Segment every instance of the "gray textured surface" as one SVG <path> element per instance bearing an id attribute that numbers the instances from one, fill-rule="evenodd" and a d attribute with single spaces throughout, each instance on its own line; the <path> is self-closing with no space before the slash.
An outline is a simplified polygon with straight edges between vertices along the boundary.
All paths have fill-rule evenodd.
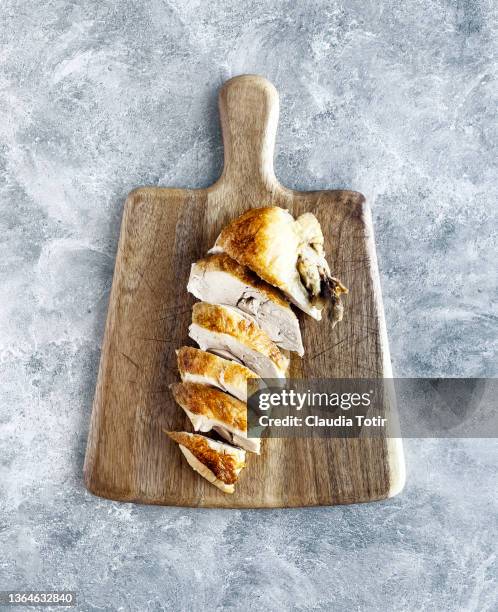
<path id="1" fill-rule="evenodd" d="M 496 213 L 497 207 L 495 91 L 496 5 L 492 0 L 349 2 L 180 1 L 70 2 L 5 0 L 1 5 L 0 130 L 1 248 L 0 401 L 0 588 L 74 588 L 80 595 L 80 610 L 262 610 L 496 610 L 496 443 L 492 441 L 406 441 L 408 484 L 402 495 L 384 503 L 342 508 L 263 512 L 201 511 L 123 505 L 94 498 L 83 490 L 81 473 L 89 416 L 124 195 L 141 184 L 196 187 L 210 184 L 221 170 L 222 154 L 216 106 L 216 89 L 230 76 L 250 71 L 266 75 L 280 90 L 282 107 L 275 169 L 284 184 L 301 188 L 348 187 L 365 192 L 372 203 L 393 360 L 397 375 L 496 375 Z"/>

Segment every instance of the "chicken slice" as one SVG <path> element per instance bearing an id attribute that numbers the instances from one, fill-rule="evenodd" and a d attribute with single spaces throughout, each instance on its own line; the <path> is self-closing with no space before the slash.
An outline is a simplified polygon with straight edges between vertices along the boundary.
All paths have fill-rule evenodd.
<path id="1" fill-rule="evenodd" d="M 226 444 L 212 440 L 202 435 L 185 432 L 172 432 L 165 432 L 170 438 L 179 444 L 180 449 L 190 466 L 205 479 L 225 493 L 233 493 L 241 471 L 245 466 L 245 450 L 234 448 Z"/>
<path id="2" fill-rule="evenodd" d="M 315 319 L 320 320 L 322 311 L 327 301 L 331 301 L 333 306 L 332 317 L 334 324 L 342 317 L 342 307 L 340 303 L 340 295 L 348 291 L 336 278 L 332 277 L 323 252 L 323 235 L 318 220 L 311 213 L 307 213 L 295 220 L 289 212 L 278 206 L 250 209 L 223 229 L 210 253 L 226 253 L 239 263 L 246 266 L 267 282 L 281 290 L 291 302 Z"/>
<path id="3" fill-rule="evenodd" d="M 189 335 L 202 349 L 226 356 L 230 359 L 238 360 L 259 376 L 263 378 L 285 378 L 289 360 L 270 339 L 266 333 L 251 320 L 245 317 L 233 307 L 222 305 L 215 305 L 204 302 L 199 302 L 193 305 L 192 323 L 189 328 Z"/>
<path id="4" fill-rule="evenodd" d="M 243 365 L 222 358 L 217 355 L 192 347 L 185 346 L 176 351 L 178 367 L 182 381 L 204 384 L 216 387 L 234 396 L 243 402 L 247 402 L 247 383 L 249 379 L 260 378 L 253 372 Z"/>
<path id="5" fill-rule="evenodd" d="M 247 438 L 247 407 L 245 403 L 215 388 L 197 383 L 183 383 L 174 383 L 170 387 L 176 401 L 182 408 L 190 419 L 195 431 L 206 432 L 214 430 L 227 440 L 232 443 L 258 455 L 260 451 L 260 438 Z"/>
<path id="6" fill-rule="evenodd" d="M 224 253 L 208 255 L 192 265 L 191 271 L 187 288 L 194 296 L 203 301 L 216 304 L 223 304 L 236 307 L 245 313 L 251 315 L 255 321 L 276 345 L 288 350 L 297 352 L 301 357 L 304 352 L 298 320 L 288 302 L 277 289 L 262 280 L 245 266 L 241 265 Z"/>
<path id="7" fill-rule="evenodd" d="M 322 298 L 329 299 L 332 304 L 332 319 L 333 325 L 342 320 L 344 309 L 339 296 L 348 292 L 347 288 L 336 278 L 331 275 L 329 266 L 325 258 L 324 247 L 324 238 L 318 219 L 311 213 L 305 213 L 296 219 L 296 223 L 299 228 L 301 239 L 297 267 L 301 280 L 313 300 Z"/>

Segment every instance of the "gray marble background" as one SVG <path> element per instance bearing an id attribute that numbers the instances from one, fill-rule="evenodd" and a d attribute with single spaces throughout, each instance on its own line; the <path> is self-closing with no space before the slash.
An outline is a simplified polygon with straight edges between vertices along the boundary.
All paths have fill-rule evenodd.
<path id="1" fill-rule="evenodd" d="M 80 610 L 497 610 L 496 440 L 406 440 L 408 483 L 402 495 L 386 502 L 358 506 L 286 511 L 203 511 L 118 504 L 93 497 L 84 490 L 81 475 L 90 411 L 124 198 L 129 190 L 142 184 L 200 187 L 215 181 L 223 163 L 216 104 L 217 89 L 228 77 L 249 71 L 267 76 L 281 92 L 281 109 L 276 158 L 277 175 L 286 186 L 308 189 L 343 187 L 364 191 L 372 204 L 394 370 L 400 376 L 496 376 L 497 258 L 496 77 L 497 4 L 493 0 L 279 1 L 128 0 L 124 1 L 4 0 L 0 7 L 1 312 L 0 323 L 0 589 L 68 588 L 78 591 Z"/>

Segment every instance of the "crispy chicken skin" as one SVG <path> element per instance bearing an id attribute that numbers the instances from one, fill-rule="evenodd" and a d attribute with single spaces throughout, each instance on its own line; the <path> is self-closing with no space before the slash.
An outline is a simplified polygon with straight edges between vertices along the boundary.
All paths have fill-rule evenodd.
<path id="1" fill-rule="evenodd" d="M 256 374 L 246 367 L 238 363 L 223 358 L 217 355 L 192 347 L 184 346 L 177 350 L 177 360 L 180 376 L 184 382 L 195 382 L 213 386 L 225 391 L 240 400 L 245 402 L 247 398 L 247 381 L 252 378 L 259 378 Z"/>
<path id="2" fill-rule="evenodd" d="M 195 383 L 173 383 L 170 387 L 172 391 L 174 398 L 181 407 L 192 413 L 205 416 L 206 418 L 222 422 L 231 427 L 242 432 L 247 432 L 247 408 L 245 403 L 215 388 Z"/>
<path id="3" fill-rule="evenodd" d="M 297 260 L 297 256 L 300 239 L 295 229 L 293 217 L 285 210 L 279 207 L 263 207 L 249 210 L 227 225 L 221 232 L 211 252 L 215 253 L 224 252 L 243 265 L 247 266 L 267 282 L 276 287 L 282 288 L 289 280 L 289 266 L 287 261 L 288 253 Z"/>
<path id="4" fill-rule="evenodd" d="M 240 263 L 248 267 L 266 281 L 282 290 L 288 299 L 305 312 L 317 320 L 321 319 L 321 312 L 328 300 L 333 303 L 332 318 L 335 323 L 342 318 L 342 308 L 340 304 L 340 295 L 347 292 L 346 288 L 330 274 L 330 270 L 324 256 L 323 245 L 323 236 L 318 220 L 309 212 L 295 220 L 289 212 L 279 207 L 273 206 L 251 209 L 229 224 L 222 230 L 211 252 L 216 253 L 224 252 Z"/>
<path id="5" fill-rule="evenodd" d="M 170 431 L 165 433 L 173 440 L 178 443 L 182 452 L 193 469 L 225 493 L 233 493 L 235 484 L 238 480 L 240 471 L 245 467 L 245 452 L 240 449 L 236 449 L 226 444 L 211 440 L 202 435 L 185 432 Z"/>
<path id="6" fill-rule="evenodd" d="M 280 378 L 285 376 L 289 361 L 281 352 L 264 331 L 251 320 L 243 316 L 235 309 L 227 306 L 199 302 L 193 305 L 192 323 L 189 329 L 189 334 L 199 345 L 202 350 L 223 351 L 223 355 L 230 354 L 235 359 L 240 361 L 259 376 L 269 378 Z"/>
<path id="7" fill-rule="evenodd" d="M 213 430 L 220 434 L 223 438 L 237 446 L 259 455 L 261 442 L 259 438 L 247 438 L 247 404 L 215 388 L 198 383 L 186 382 L 170 384 L 172 393 L 176 401 L 183 409 L 189 418 L 195 431 L 206 432 Z"/>

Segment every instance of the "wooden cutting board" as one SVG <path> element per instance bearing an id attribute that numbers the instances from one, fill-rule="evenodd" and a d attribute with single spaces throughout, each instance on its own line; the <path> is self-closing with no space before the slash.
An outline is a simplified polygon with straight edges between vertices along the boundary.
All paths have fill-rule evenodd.
<path id="1" fill-rule="evenodd" d="M 136 189 L 129 195 L 125 205 L 92 415 L 84 471 L 86 487 L 94 494 L 116 500 L 183 506 L 254 508 L 342 504 L 383 499 L 399 492 L 404 485 L 404 463 L 400 439 L 266 439 L 261 456 L 248 455 L 248 463 L 233 495 L 224 494 L 192 471 L 176 446 L 161 430 L 191 430 L 190 422 L 170 396 L 168 385 L 177 379 L 175 348 L 192 343 L 186 336 L 194 300 L 185 290 L 191 264 L 212 246 L 222 226 L 252 206 L 277 205 L 288 209 L 294 216 L 310 210 L 319 218 L 325 235 L 327 256 L 333 272 L 351 289 L 345 301 L 345 320 L 333 330 L 327 318 L 320 322 L 301 316 L 305 358 L 292 357 L 290 376 L 313 378 L 392 377 L 370 213 L 361 193 L 341 190 L 301 192 L 288 189 L 278 183 L 273 170 L 273 156 L 278 117 L 278 95 L 273 85 L 260 76 L 246 75 L 228 80 L 220 91 L 219 100 L 225 155 L 224 170 L 219 180 L 207 189 L 192 190 L 149 187 Z"/>

